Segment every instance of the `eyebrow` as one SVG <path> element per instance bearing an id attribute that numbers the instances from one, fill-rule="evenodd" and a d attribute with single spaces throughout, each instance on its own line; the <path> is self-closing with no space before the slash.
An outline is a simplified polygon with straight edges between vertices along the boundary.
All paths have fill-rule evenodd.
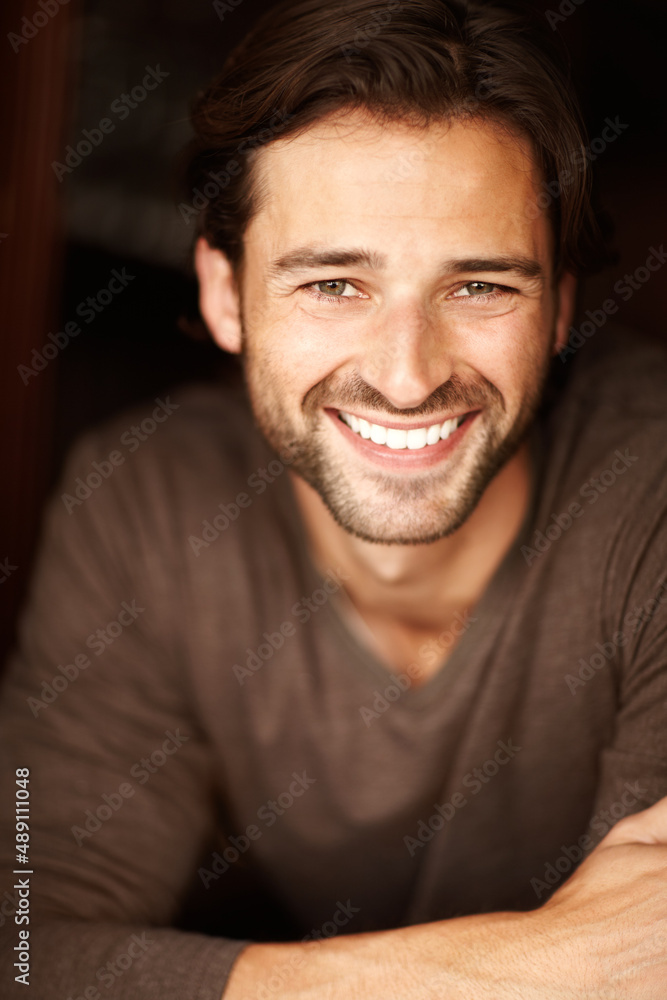
<path id="1" fill-rule="evenodd" d="M 338 267 L 360 266 L 373 270 L 382 270 L 386 265 L 386 256 L 363 249 L 333 249 L 313 247 L 300 247 L 288 252 L 270 263 L 267 269 L 269 277 L 279 277 L 284 274 L 310 269 L 333 266 Z"/>
<path id="2" fill-rule="evenodd" d="M 347 267 L 354 266 L 380 271 L 386 267 L 387 256 L 362 248 L 339 249 L 335 248 L 321 248 L 314 246 L 306 246 L 293 249 L 268 264 L 267 273 L 270 278 L 278 278 L 286 274 L 312 269 L 331 267 Z M 442 261 L 438 272 L 445 274 L 468 272 L 492 272 L 501 273 L 512 272 L 526 278 L 544 278 L 544 269 L 538 260 L 526 256 L 509 254 L 488 258 L 454 258 Z"/>

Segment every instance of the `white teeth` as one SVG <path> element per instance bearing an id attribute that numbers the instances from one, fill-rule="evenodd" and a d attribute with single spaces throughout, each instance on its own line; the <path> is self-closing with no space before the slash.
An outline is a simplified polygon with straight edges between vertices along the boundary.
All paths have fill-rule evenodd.
<path id="1" fill-rule="evenodd" d="M 400 449 L 405 449 L 407 442 L 407 432 L 397 429 L 387 429 L 386 444 L 389 448 L 397 450 Z"/>
<path id="2" fill-rule="evenodd" d="M 427 435 L 426 444 L 431 445 L 436 444 L 440 440 L 441 426 L 436 424 L 429 427 L 427 431 Z"/>
<path id="3" fill-rule="evenodd" d="M 428 436 L 428 432 L 426 428 L 410 429 L 406 435 L 408 449 L 421 449 L 427 444 Z"/>
<path id="4" fill-rule="evenodd" d="M 340 411 L 340 417 L 352 430 L 366 440 L 370 439 L 377 444 L 384 445 L 393 450 L 419 450 L 427 446 L 436 444 L 441 440 L 446 440 L 457 428 L 463 421 L 464 417 L 452 418 L 441 423 L 419 428 L 413 428 L 407 431 L 395 428 L 388 428 L 382 425 L 372 424 L 362 418 Z"/>
<path id="5" fill-rule="evenodd" d="M 440 432 L 440 436 L 443 440 L 447 439 L 456 428 L 457 426 L 457 418 L 453 418 L 443 423 L 442 428 Z"/>

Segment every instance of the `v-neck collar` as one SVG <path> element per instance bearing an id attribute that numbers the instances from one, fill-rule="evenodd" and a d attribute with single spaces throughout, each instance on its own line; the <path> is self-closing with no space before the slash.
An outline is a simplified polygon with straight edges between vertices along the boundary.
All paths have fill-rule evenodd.
<path id="1" fill-rule="evenodd" d="M 421 708 L 462 673 L 463 664 L 492 645 L 498 628 L 504 619 L 507 605 L 512 593 L 512 580 L 521 561 L 520 549 L 530 534 L 537 508 L 544 470 L 544 440 L 540 422 L 536 420 L 529 433 L 530 479 L 529 500 L 524 518 L 513 541 L 476 604 L 468 612 L 475 619 L 460 637 L 447 657 L 424 683 L 406 690 L 400 699 L 404 707 Z M 328 600 L 320 612 L 340 637 L 355 658 L 377 677 L 378 683 L 384 687 L 390 686 L 402 672 L 391 668 L 368 646 L 357 637 L 333 601 Z M 306 532 L 292 484 L 287 476 L 285 500 L 305 578 L 313 591 L 323 584 L 324 578 L 315 565 L 310 553 Z"/>

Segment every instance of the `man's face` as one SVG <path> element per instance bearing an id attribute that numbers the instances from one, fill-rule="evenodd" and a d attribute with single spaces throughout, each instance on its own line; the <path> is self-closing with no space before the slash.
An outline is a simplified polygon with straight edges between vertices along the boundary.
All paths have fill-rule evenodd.
<path id="1" fill-rule="evenodd" d="M 257 166 L 262 205 L 246 231 L 241 297 L 244 365 L 252 404 L 260 429 L 275 449 L 294 454 L 293 469 L 318 491 L 336 521 L 348 531 L 369 541 L 407 544 L 433 541 L 455 531 L 470 515 L 491 479 L 515 452 L 536 412 L 554 345 L 559 296 L 552 282 L 552 239 L 548 219 L 531 211 L 540 179 L 527 144 L 486 124 L 439 124 L 423 130 L 400 124 L 382 127 L 360 113 L 322 121 L 302 136 L 273 143 L 260 152 Z"/>

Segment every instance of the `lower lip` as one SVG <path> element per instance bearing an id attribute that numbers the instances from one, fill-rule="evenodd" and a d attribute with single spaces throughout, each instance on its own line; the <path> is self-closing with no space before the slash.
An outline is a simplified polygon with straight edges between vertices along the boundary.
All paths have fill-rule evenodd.
<path id="1" fill-rule="evenodd" d="M 428 469 L 449 457 L 459 444 L 478 415 L 479 411 L 467 415 L 465 420 L 446 440 L 440 440 L 436 445 L 427 445 L 421 449 L 391 449 L 363 438 L 352 430 L 338 415 L 338 410 L 325 409 L 325 411 L 342 435 L 366 458 L 385 468 L 394 471 L 404 471 L 412 473 L 422 469 Z"/>

